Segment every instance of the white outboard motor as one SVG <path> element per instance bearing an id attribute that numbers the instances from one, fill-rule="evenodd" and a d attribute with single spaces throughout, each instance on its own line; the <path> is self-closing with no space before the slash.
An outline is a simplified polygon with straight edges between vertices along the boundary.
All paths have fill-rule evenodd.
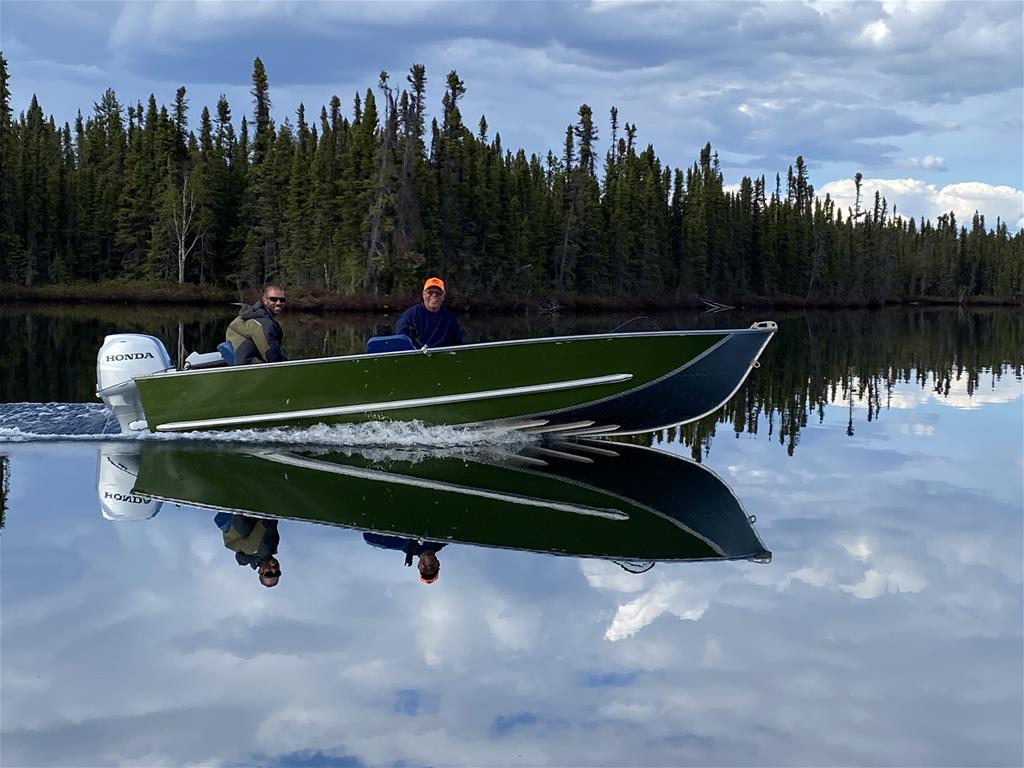
<path id="1" fill-rule="evenodd" d="M 162 507 L 162 502 L 132 491 L 137 477 L 140 460 L 139 451 L 130 446 L 118 445 L 103 445 L 98 449 L 97 478 L 97 494 L 102 514 L 105 519 L 112 521 L 145 520 L 154 517 Z"/>
<path id="2" fill-rule="evenodd" d="M 97 356 L 97 397 L 101 398 L 113 412 L 119 423 L 122 433 L 147 429 L 144 412 L 133 377 L 175 369 L 162 342 L 155 337 L 139 334 L 114 334 L 106 336 Z"/>

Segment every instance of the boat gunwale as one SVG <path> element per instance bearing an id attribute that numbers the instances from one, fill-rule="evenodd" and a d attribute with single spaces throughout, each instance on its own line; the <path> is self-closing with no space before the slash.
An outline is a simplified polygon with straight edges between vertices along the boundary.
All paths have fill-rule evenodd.
<path id="1" fill-rule="evenodd" d="M 590 334 L 503 340 L 442 347 L 426 347 L 417 349 L 323 357 L 239 366 L 222 366 L 210 368 L 160 371 L 133 377 L 133 381 L 140 381 L 182 376 L 196 376 L 204 374 L 220 374 L 251 370 L 256 366 L 261 369 L 268 365 L 276 368 L 405 356 L 455 352 L 465 350 L 534 344 L 559 343 L 588 340 L 606 340 L 626 338 L 641 338 L 710 335 L 729 336 L 735 334 L 766 334 L 770 336 L 776 331 L 769 329 L 752 327 L 739 329 L 710 329 Z"/>

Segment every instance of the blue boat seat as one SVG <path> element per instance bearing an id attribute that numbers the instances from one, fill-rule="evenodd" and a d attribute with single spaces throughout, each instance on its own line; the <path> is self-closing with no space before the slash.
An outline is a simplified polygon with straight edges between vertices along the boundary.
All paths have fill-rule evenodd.
<path id="1" fill-rule="evenodd" d="M 234 349 L 231 343 L 227 341 L 223 341 L 216 348 L 223 358 L 226 364 L 231 366 L 236 364 Z"/>
<path id="2" fill-rule="evenodd" d="M 368 341 L 366 347 L 366 352 L 372 354 L 387 352 L 414 350 L 415 346 L 410 338 L 403 334 L 394 334 L 396 335 L 378 336 L 371 337 Z"/>

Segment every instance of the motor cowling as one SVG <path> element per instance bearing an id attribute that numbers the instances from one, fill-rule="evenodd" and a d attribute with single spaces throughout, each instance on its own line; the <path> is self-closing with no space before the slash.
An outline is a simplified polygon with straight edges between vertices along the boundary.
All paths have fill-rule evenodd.
<path id="1" fill-rule="evenodd" d="M 114 445 L 103 445 L 98 452 L 97 473 L 97 494 L 102 514 L 105 519 L 112 521 L 145 520 L 154 517 L 162 507 L 162 502 L 134 492 L 134 484 L 137 478 L 140 459 L 138 449 L 132 446 Z"/>
<path id="2" fill-rule="evenodd" d="M 142 334 L 114 334 L 106 336 L 97 356 L 97 395 L 110 407 L 124 432 L 145 428 L 144 414 L 134 381 L 135 377 L 174 369 L 167 351 L 160 339 Z"/>
<path id="3" fill-rule="evenodd" d="M 97 391 L 128 381 L 137 376 L 173 369 L 168 352 L 160 340 L 152 336 L 140 334 L 115 334 L 106 336 L 97 356 Z"/>

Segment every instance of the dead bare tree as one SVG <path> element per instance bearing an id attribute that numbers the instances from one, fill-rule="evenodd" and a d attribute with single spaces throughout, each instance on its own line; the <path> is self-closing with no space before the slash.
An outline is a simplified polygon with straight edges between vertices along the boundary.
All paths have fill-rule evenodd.
<path id="1" fill-rule="evenodd" d="M 201 226 L 197 224 L 198 201 L 194 192 L 189 185 L 189 177 L 186 173 L 183 179 L 179 199 L 172 210 L 172 227 L 177 248 L 178 278 L 178 283 L 183 284 L 187 259 L 192 253 L 200 239 L 205 235 L 205 225 Z"/>

